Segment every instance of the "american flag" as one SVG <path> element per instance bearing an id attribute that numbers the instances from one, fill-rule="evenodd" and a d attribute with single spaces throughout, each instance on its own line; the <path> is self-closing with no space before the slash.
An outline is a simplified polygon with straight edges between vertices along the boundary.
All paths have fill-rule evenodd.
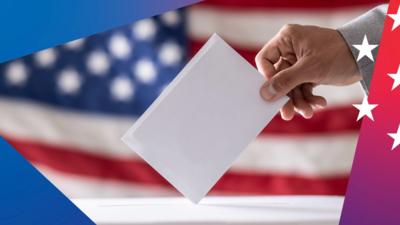
<path id="1" fill-rule="evenodd" d="M 322 0 L 297 1 L 257 0 L 238 1 L 232 0 L 212 0 L 184 9 L 173 11 L 99 34 L 80 39 L 21 58 L 0 65 L 0 133 L 62 191 L 70 197 L 117 197 L 173 195 L 177 194 L 170 185 L 119 140 L 133 122 L 139 117 L 190 58 L 215 31 L 254 65 L 254 56 L 263 44 L 267 41 L 286 23 L 312 24 L 335 28 L 349 21 L 381 2 L 377 0 L 326 1 Z M 285 122 L 277 116 L 245 151 L 234 165 L 212 190 L 211 194 L 315 194 L 344 195 L 354 153 L 359 125 L 356 121 L 357 112 L 350 104 L 361 101 L 363 94 L 360 85 L 356 84 L 348 87 L 318 87 L 316 91 L 328 98 L 329 108 L 319 111 L 310 121 L 297 116 L 290 122 Z"/>

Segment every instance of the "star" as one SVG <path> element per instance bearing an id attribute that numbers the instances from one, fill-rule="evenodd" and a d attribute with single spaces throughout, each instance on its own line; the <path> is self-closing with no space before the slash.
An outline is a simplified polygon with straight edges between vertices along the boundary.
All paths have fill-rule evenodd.
<path id="1" fill-rule="evenodd" d="M 87 59 L 87 67 L 90 73 L 91 73 L 98 76 L 105 76 L 107 73 L 110 67 L 110 60 L 107 54 L 102 50 L 96 50 L 92 52 L 91 52 Z"/>
<path id="2" fill-rule="evenodd" d="M 393 90 L 398 86 L 400 85 L 400 64 L 399 66 L 396 74 L 392 73 L 394 74 L 388 73 L 387 75 L 391 77 L 394 81 L 393 83 L 392 90 Z"/>
<path id="3" fill-rule="evenodd" d="M 149 19 L 143 19 L 137 22 L 133 25 L 133 34 L 138 40 L 143 41 L 148 41 L 152 39 L 153 39 L 157 32 L 157 25 L 155 21 L 151 18 Z"/>
<path id="4" fill-rule="evenodd" d="M 130 101 L 134 93 L 134 87 L 130 79 L 125 75 L 121 75 L 113 79 L 111 86 L 111 91 L 110 89 L 113 98 L 118 101 Z"/>
<path id="5" fill-rule="evenodd" d="M 70 69 L 63 70 L 60 74 L 58 78 L 58 85 L 61 92 L 65 94 L 71 95 L 76 94 L 79 90 L 82 84 L 82 80 L 79 74 L 75 69 L 69 68 Z"/>
<path id="6" fill-rule="evenodd" d="M 47 68 L 53 66 L 54 64 L 57 60 L 58 53 L 54 48 L 50 48 L 41 51 L 37 53 L 33 56 L 35 60 L 39 67 Z"/>
<path id="7" fill-rule="evenodd" d="M 175 43 L 164 43 L 160 49 L 159 54 L 159 58 L 162 63 L 167 66 L 174 66 L 178 64 L 182 58 L 182 49 Z"/>
<path id="8" fill-rule="evenodd" d="M 79 39 L 72 41 L 71 41 L 65 44 L 64 45 L 63 47 L 69 50 L 73 50 L 74 51 L 82 49 L 85 41 L 85 39 L 81 38 L 83 39 Z"/>
<path id="9" fill-rule="evenodd" d="M 388 16 L 394 20 L 393 26 L 392 27 L 392 31 L 396 29 L 400 24 L 400 4 L 396 14 L 388 14 Z"/>
<path id="10" fill-rule="evenodd" d="M 364 97 L 362 104 L 353 104 L 353 106 L 359 110 L 359 115 L 358 113 L 357 121 L 361 119 L 361 118 L 365 116 L 369 117 L 372 121 L 374 121 L 373 117 L 372 112 L 373 109 L 379 105 L 375 104 L 369 104 L 367 98 L 369 97 L 365 96 Z"/>
<path id="11" fill-rule="evenodd" d="M 132 51 L 130 43 L 126 36 L 121 33 L 116 33 L 110 38 L 109 45 L 109 49 L 113 56 L 114 56 L 119 59 L 127 59 L 131 55 L 131 51 Z"/>
<path id="12" fill-rule="evenodd" d="M 29 71 L 28 72 L 28 67 L 21 61 L 15 61 L 11 63 L 10 63 L 7 68 L 5 74 L 6 80 L 9 85 L 14 86 L 21 86 L 25 84 L 28 79 Z"/>
<path id="13" fill-rule="evenodd" d="M 376 48 L 379 45 L 370 45 L 369 43 L 366 35 L 364 35 L 363 41 L 361 45 L 353 45 L 355 48 L 359 50 L 359 54 L 357 60 L 358 61 L 364 57 L 365 56 L 366 56 L 373 61 L 374 61 L 372 53 L 372 50 Z"/>
<path id="14" fill-rule="evenodd" d="M 139 81 L 145 84 L 151 84 L 156 80 L 157 76 L 157 68 L 154 64 L 150 59 L 139 59 L 136 64 L 137 65 L 134 65 L 132 69 L 135 76 Z"/>
<path id="15" fill-rule="evenodd" d="M 389 136 L 394 139 L 393 145 L 392 146 L 392 150 L 391 148 L 392 152 L 400 143 L 400 124 L 396 132 L 397 133 L 388 133 Z"/>
<path id="16" fill-rule="evenodd" d="M 180 15 L 175 11 L 170 11 L 161 15 L 161 19 L 166 25 L 170 26 L 174 26 L 178 25 L 181 20 Z"/>

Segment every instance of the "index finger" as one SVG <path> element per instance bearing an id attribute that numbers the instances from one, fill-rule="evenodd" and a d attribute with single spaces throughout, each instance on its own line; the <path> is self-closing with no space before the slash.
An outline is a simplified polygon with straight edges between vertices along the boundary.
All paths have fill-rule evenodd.
<path id="1" fill-rule="evenodd" d="M 258 53 L 255 58 L 256 65 L 260 73 L 261 73 L 268 79 L 270 78 L 277 72 L 274 66 L 274 64 L 278 62 L 281 56 L 281 53 L 279 49 L 277 38 L 276 37 L 267 42 L 267 43 Z"/>

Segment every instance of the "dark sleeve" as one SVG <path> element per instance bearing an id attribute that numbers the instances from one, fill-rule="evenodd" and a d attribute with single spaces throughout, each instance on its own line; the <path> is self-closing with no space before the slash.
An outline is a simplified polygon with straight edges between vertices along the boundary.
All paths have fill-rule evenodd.
<path id="1" fill-rule="evenodd" d="M 354 58 L 357 59 L 358 51 L 351 45 L 357 44 L 361 44 L 361 43 L 365 34 L 366 35 L 370 44 L 378 44 L 380 43 L 383 26 L 388 6 L 389 5 L 385 4 L 377 7 L 371 10 L 341 27 L 338 30 L 344 38 L 352 52 Z M 363 78 L 361 82 L 366 93 L 368 93 L 369 88 L 373 72 L 375 61 L 365 58 L 365 57 L 357 62 L 359 70 Z M 375 48 L 372 52 L 375 60 L 378 48 Z"/>

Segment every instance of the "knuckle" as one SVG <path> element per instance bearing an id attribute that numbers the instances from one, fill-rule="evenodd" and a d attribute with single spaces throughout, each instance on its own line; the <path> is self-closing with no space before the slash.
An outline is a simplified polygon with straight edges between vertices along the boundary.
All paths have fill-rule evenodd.
<path id="1" fill-rule="evenodd" d="M 272 84 L 273 87 L 276 92 L 281 92 L 286 89 L 287 83 L 287 78 L 282 77 L 279 79 L 275 79 L 273 83 Z"/>
<path id="2" fill-rule="evenodd" d="M 260 63 L 262 60 L 262 52 L 261 51 L 257 53 L 255 57 L 255 62 Z"/>
<path id="3" fill-rule="evenodd" d="M 284 25 L 281 31 L 282 34 L 287 35 L 295 35 L 297 32 L 300 26 L 301 25 L 295 24 L 288 24 Z"/>

